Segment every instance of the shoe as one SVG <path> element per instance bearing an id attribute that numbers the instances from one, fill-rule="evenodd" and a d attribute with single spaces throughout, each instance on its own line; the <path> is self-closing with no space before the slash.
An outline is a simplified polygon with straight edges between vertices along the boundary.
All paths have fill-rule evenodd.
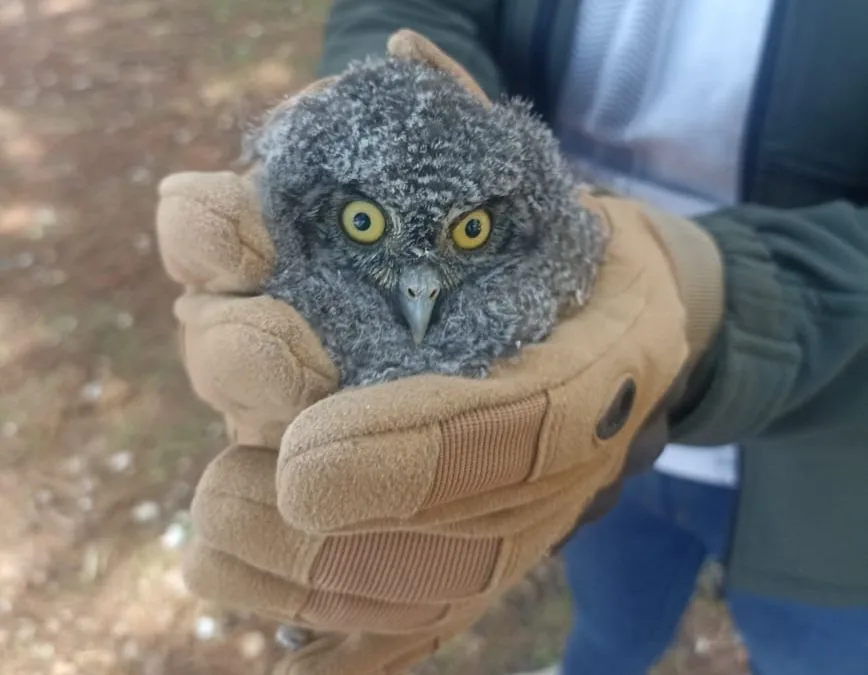
<path id="1" fill-rule="evenodd" d="M 510 675 L 561 675 L 561 671 L 559 665 L 555 665 L 544 669 L 534 671 L 530 671 L 518 673 L 513 673 Z"/>

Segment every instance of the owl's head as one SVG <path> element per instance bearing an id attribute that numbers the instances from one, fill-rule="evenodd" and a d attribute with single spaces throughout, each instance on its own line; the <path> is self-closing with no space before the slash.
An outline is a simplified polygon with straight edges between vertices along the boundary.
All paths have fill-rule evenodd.
<path id="1" fill-rule="evenodd" d="M 311 266 L 330 266 L 351 283 L 374 286 L 404 319 L 417 343 L 422 341 L 431 322 L 436 321 L 446 299 L 468 285 L 494 287 L 499 276 L 514 274 L 535 259 L 554 256 L 564 229 L 558 225 L 578 208 L 569 196 L 573 184 L 550 131 L 521 101 L 486 104 L 448 73 L 414 60 L 392 57 L 356 63 L 328 86 L 305 96 L 273 116 L 255 141 L 263 208 L 278 254 L 299 258 L 300 275 Z"/>

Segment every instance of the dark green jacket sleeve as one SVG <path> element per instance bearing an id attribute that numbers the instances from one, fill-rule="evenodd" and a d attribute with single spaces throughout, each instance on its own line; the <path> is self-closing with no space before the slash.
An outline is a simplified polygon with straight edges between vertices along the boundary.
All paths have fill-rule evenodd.
<path id="1" fill-rule="evenodd" d="M 862 363 L 868 356 L 868 210 L 842 201 L 790 211 L 748 205 L 725 210 L 700 219 L 700 223 L 715 239 L 723 255 L 725 274 L 725 301 L 723 325 L 712 347 L 697 367 L 693 382 L 701 383 L 674 421 L 673 433 L 675 441 L 702 446 L 805 433 L 824 435 L 818 425 L 837 423 L 834 413 L 819 419 L 810 412 L 820 399 L 833 410 L 836 406 L 829 396 L 839 396 L 840 408 L 851 407 L 858 398 L 868 416 L 868 382 L 843 385 L 857 362 Z"/>
<path id="2" fill-rule="evenodd" d="M 351 61 L 374 55 L 384 55 L 389 36 L 399 29 L 409 28 L 425 36 L 467 69 L 491 98 L 497 98 L 502 90 L 502 77 L 490 53 L 491 27 L 496 25 L 496 18 L 500 3 L 496 0 L 335 0 L 325 28 L 323 51 L 318 70 L 319 77 L 340 73 Z"/>

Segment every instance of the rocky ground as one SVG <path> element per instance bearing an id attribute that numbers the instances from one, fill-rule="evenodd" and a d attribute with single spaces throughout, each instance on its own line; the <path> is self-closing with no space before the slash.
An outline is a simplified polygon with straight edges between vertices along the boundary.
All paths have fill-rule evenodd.
<path id="1" fill-rule="evenodd" d="M 184 590 L 176 567 L 186 536 L 185 509 L 200 471 L 223 442 L 218 420 L 193 398 L 179 366 L 170 310 L 174 289 L 163 275 L 153 245 L 155 183 L 169 171 L 223 169 L 239 152 L 239 127 L 276 98 L 308 81 L 318 52 L 319 32 L 328 4 L 322 0 L 3 0 L 0 4 L 0 515 L 0 675 L 44 674 L 239 675 L 267 673 L 276 653 L 268 624 L 201 605 Z M 542 570 L 491 612 L 475 631 L 451 644 L 419 672 L 499 674 L 513 668 L 546 664 L 556 657 L 566 629 L 569 609 L 556 565 Z M 711 599 L 699 597 L 659 675 L 744 673 L 743 658 L 728 629 L 725 613 Z"/>

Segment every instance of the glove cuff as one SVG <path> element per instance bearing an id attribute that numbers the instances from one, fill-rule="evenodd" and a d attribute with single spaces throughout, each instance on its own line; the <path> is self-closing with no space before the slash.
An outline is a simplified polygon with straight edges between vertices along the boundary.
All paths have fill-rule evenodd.
<path id="1" fill-rule="evenodd" d="M 668 257 L 687 316 L 685 331 L 689 350 L 688 363 L 693 364 L 703 355 L 710 345 L 721 323 L 724 303 L 724 278 L 722 258 L 718 248 L 712 237 L 692 221 L 625 198 L 606 195 L 596 192 L 593 196 L 589 193 L 582 194 L 581 200 L 589 207 L 601 213 L 608 222 L 631 220 L 640 220 L 653 234 Z"/>
<path id="2" fill-rule="evenodd" d="M 695 362 L 706 352 L 719 327 L 722 319 L 724 303 L 724 277 L 721 253 L 712 237 L 694 222 L 644 205 L 644 210 L 672 263 L 680 293 L 687 312 L 686 336 L 690 352 L 690 361 Z"/>

